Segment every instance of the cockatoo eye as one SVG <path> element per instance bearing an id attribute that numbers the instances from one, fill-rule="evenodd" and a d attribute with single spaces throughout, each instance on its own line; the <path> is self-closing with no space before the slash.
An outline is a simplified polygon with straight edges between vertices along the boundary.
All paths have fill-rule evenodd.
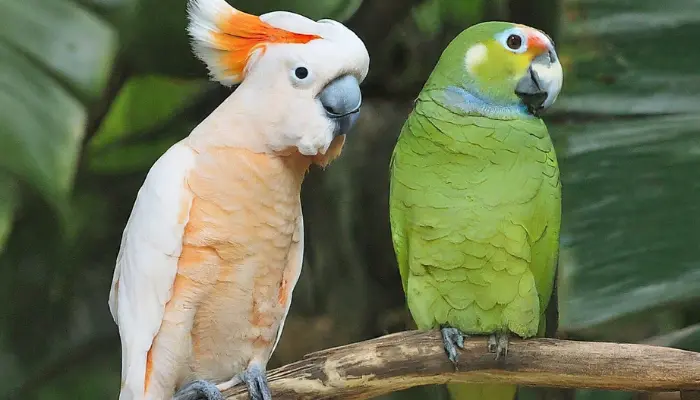
<path id="1" fill-rule="evenodd" d="M 510 49 L 515 50 L 519 50 L 522 45 L 523 41 L 521 36 L 514 34 L 512 34 L 507 37 L 506 42 L 507 45 Z"/>
<path id="2" fill-rule="evenodd" d="M 305 87 L 312 82 L 313 78 L 313 74 L 311 70 L 307 66 L 303 65 L 296 65 L 290 72 L 290 78 L 294 86 Z"/>
<path id="3" fill-rule="evenodd" d="M 296 78 L 300 80 L 303 80 L 308 77 L 309 73 L 307 68 L 305 67 L 299 67 L 295 69 L 294 73 Z"/>

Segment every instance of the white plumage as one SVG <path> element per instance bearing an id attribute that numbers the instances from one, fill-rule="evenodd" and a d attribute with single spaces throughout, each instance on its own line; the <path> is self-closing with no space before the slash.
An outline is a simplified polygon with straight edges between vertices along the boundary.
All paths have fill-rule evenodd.
<path id="1" fill-rule="evenodd" d="M 109 299 L 109 307 L 112 315 L 119 328 L 122 345 L 122 391 L 119 400 L 141 399 L 144 389 L 147 354 L 160 327 L 166 304 L 170 298 L 177 269 L 178 258 L 181 251 L 184 228 L 187 223 L 187 213 L 192 201 L 191 194 L 186 188 L 186 177 L 194 165 L 195 153 L 182 143 L 177 143 L 158 159 L 149 172 L 138 194 L 131 214 L 124 231 L 114 273 Z"/>

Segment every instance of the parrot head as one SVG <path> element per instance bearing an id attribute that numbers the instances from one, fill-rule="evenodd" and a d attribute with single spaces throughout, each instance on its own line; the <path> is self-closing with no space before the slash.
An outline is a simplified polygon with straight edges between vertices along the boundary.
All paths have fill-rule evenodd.
<path id="1" fill-rule="evenodd" d="M 189 21 L 188 30 L 191 37 L 194 52 L 208 67 L 212 79 L 226 86 L 238 85 L 231 98 L 235 98 L 234 106 L 228 108 L 227 112 L 247 115 L 256 132 L 263 135 L 268 150 L 284 152 L 291 148 L 305 156 L 309 156 L 314 163 L 324 166 L 340 154 L 347 133 L 358 119 L 362 98 L 359 85 L 367 75 L 369 67 L 369 56 L 365 45 L 354 33 L 339 22 L 326 19 L 315 21 L 291 12 L 277 11 L 257 16 L 245 13 L 232 7 L 224 0 L 190 0 L 188 6 Z"/>
<path id="2" fill-rule="evenodd" d="M 553 104 L 562 88 L 563 72 L 553 42 L 549 36 L 538 30 L 524 25 L 494 21 L 481 23 L 470 27 L 457 36 L 444 51 L 426 87 L 445 91 L 447 106 L 455 106 L 472 113 L 494 118 L 516 118 L 527 114 L 537 116 Z"/>

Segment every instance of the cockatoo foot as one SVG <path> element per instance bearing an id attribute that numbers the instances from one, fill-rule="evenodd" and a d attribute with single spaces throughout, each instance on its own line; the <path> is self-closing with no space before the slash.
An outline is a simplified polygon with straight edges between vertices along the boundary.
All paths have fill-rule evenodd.
<path id="1" fill-rule="evenodd" d="M 250 365 L 246 371 L 241 376 L 242 381 L 246 384 L 249 394 L 249 398 L 252 400 L 272 400 L 271 393 L 267 381 L 265 370 L 257 365 Z"/>
<path id="2" fill-rule="evenodd" d="M 196 380 L 189 383 L 183 387 L 173 396 L 172 400 L 225 400 L 220 390 L 213 383 L 203 380 Z"/>
<path id="3" fill-rule="evenodd" d="M 488 341 L 488 351 L 492 353 L 496 353 L 496 360 L 498 360 L 502 355 L 504 359 L 507 355 L 508 348 L 509 342 L 509 337 L 508 333 L 501 332 L 497 332 L 490 335 Z"/>
<path id="4" fill-rule="evenodd" d="M 457 348 L 464 349 L 464 338 L 469 337 L 456 328 L 446 326 L 442 326 L 441 331 L 443 342 L 444 348 L 448 355 L 448 357 L 453 364 L 457 371 L 457 361 L 458 357 Z"/>

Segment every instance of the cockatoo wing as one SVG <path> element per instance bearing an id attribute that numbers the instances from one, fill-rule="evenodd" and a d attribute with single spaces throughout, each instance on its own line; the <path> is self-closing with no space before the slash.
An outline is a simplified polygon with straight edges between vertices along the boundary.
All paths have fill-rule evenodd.
<path id="1" fill-rule="evenodd" d="M 275 341 L 269 354 L 273 354 L 278 344 L 282 334 L 284 325 L 291 305 L 291 301 L 294 288 L 298 282 L 303 264 L 304 244 L 304 232 L 303 217 L 300 211 L 297 223 L 296 229 L 293 235 L 287 262 L 283 278 L 283 287 L 280 289 L 285 299 L 285 311 L 280 323 Z"/>
<path id="2" fill-rule="evenodd" d="M 174 145 L 154 163 L 138 193 L 133 209 L 124 231 L 117 259 L 109 300 L 110 311 L 119 328 L 122 344 L 122 392 L 120 399 L 142 398 L 144 391 L 148 352 L 159 329 L 163 318 L 165 307 L 171 296 L 182 246 L 184 230 L 187 223 L 192 202 L 192 194 L 187 185 L 187 178 L 194 165 L 196 153 L 181 141 Z"/>

